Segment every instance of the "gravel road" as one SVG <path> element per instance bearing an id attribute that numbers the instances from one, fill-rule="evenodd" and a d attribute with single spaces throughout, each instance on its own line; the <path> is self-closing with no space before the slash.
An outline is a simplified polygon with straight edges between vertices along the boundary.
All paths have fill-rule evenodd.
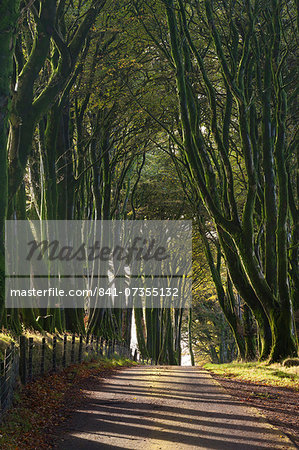
<path id="1" fill-rule="evenodd" d="M 205 370 L 195 367 L 159 366 L 138 366 L 118 371 L 109 379 L 96 383 L 92 382 L 87 392 L 87 398 L 82 407 L 74 412 L 69 420 L 59 432 L 60 437 L 56 448 L 61 450 L 76 449 L 169 449 L 173 450 L 192 449 L 251 450 L 256 449 L 291 449 L 295 448 L 287 438 L 268 424 L 258 412 L 230 396 Z"/>

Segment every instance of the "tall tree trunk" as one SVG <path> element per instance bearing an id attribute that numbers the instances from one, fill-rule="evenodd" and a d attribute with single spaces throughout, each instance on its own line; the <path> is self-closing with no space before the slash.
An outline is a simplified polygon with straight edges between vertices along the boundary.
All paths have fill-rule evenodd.
<path id="1" fill-rule="evenodd" d="M 19 14 L 19 10 L 20 0 L 2 0 L 0 6 L 0 65 L 1 69 L 0 78 L 0 324 L 2 320 L 4 309 L 5 281 L 4 241 L 5 226 L 5 222 L 7 210 L 8 198 L 8 180 L 7 175 L 8 159 L 7 151 L 8 141 L 9 125 L 8 121 L 10 112 L 11 96 L 11 86 L 13 82 L 13 58 L 15 46 L 16 31 L 16 27 Z"/>
<path id="2" fill-rule="evenodd" d="M 259 46 L 264 46 L 264 42 L 255 28 L 257 18 L 248 3 L 246 10 L 246 29 L 242 41 L 242 49 L 239 60 L 237 53 L 230 52 L 230 61 L 226 58 L 223 40 L 214 19 L 213 1 L 205 0 L 205 9 L 208 25 L 215 49 L 216 56 L 222 71 L 224 84 L 233 96 L 237 107 L 239 132 L 238 139 L 246 171 L 247 193 L 240 220 L 233 191 L 233 177 L 227 152 L 219 138 L 217 108 L 215 101 L 215 90 L 205 70 L 200 53 L 192 41 L 186 22 L 185 7 L 182 1 L 178 0 L 181 20 L 177 21 L 177 12 L 173 0 L 164 0 L 170 36 L 172 57 L 175 68 L 178 97 L 183 133 L 183 147 L 192 181 L 204 202 L 209 215 L 214 219 L 220 236 L 222 230 L 230 236 L 237 248 L 236 257 L 244 268 L 249 282 L 269 321 L 272 337 L 270 359 L 276 361 L 297 354 L 298 348 L 292 327 L 290 294 L 288 284 L 287 234 L 286 230 L 288 207 L 288 184 L 284 158 L 286 126 L 286 108 L 285 89 L 281 74 L 285 59 L 280 50 L 282 38 L 281 3 L 277 0 L 273 0 L 267 13 L 266 23 L 272 34 L 271 55 L 272 89 L 274 95 L 275 136 L 274 153 L 272 151 L 268 133 L 269 121 L 269 99 L 264 98 L 264 132 L 262 137 L 264 145 L 264 163 L 268 185 L 263 196 L 268 215 L 266 219 L 266 252 L 267 262 L 265 271 L 255 252 L 254 243 L 255 236 L 254 217 L 257 195 L 261 195 L 258 174 L 260 169 L 256 155 L 256 127 L 253 119 L 252 96 L 248 98 L 248 92 L 252 91 L 248 83 L 252 83 L 251 75 L 247 76 L 247 70 L 252 53 L 252 43 L 259 39 Z M 219 200 L 219 189 L 216 179 L 214 165 L 217 170 L 217 161 L 208 153 L 206 142 L 200 130 L 200 123 L 194 120 L 200 107 L 197 97 L 190 88 L 188 73 L 189 64 L 186 49 L 187 41 L 203 76 L 212 117 L 211 129 L 214 135 L 218 150 L 225 169 L 225 175 L 222 179 L 227 188 L 224 193 L 224 209 Z M 183 24 L 185 36 L 182 40 L 178 25 Z M 272 260 L 273 250 L 272 244 L 276 246 L 278 252 Z M 274 244 L 273 227 L 272 219 L 275 223 L 276 240 Z M 271 159 L 273 155 L 275 159 L 276 179 L 274 175 L 274 167 Z M 255 62 L 258 71 L 260 62 L 258 58 Z M 275 189 L 278 194 L 278 203 L 275 199 Z M 266 89 L 270 83 L 265 78 Z M 263 47 L 264 52 L 268 53 L 268 48 Z M 277 204 L 277 221 L 275 210 Z M 276 188 L 272 185 L 275 180 Z M 234 29 L 235 35 L 239 33 Z M 254 130 L 250 129 L 254 124 Z"/>

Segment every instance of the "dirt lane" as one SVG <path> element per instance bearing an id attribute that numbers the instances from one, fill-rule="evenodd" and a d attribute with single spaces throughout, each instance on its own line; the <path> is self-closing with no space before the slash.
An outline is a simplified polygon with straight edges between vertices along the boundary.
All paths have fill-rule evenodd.
<path id="1" fill-rule="evenodd" d="M 287 438 L 268 424 L 255 410 L 244 405 L 229 395 L 225 391 L 207 372 L 195 367 L 159 366 L 139 366 L 120 371 L 102 383 L 92 384 L 83 407 L 75 412 L 60 432 L 61 437 L 56 448 L 63 450 L 74 449 L 170 449 L 174 450 L 189 449 L 243 449 L 291 449 L 295 448 Z"/>

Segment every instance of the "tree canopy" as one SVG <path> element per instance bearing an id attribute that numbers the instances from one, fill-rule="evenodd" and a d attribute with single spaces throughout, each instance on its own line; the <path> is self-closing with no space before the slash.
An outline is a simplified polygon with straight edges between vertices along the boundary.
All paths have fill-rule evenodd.
<path id="1" fill-rule="evenodd" d="M 130 342 L 133 316 L 135 320 L 139 348 L 142 354 L 159 362 L 180 363 L 182 332 L 189 345 L 214 361 L 230 360 L 235 357 L 276 361 L 298 354 L 298 233 L 298 148 L 296 66 L 298 42 L 298 13 L 295 1 L 221 0 L 133 0 L 127 1 L 37 0 L 29 1 L 2 1 L 0 9 L 0 52 L 3 69 L 0 80 L 0 192 L 1 322 L 3 327 L 20 334 L 23 326 L 53 332 L 89 332 Z M 5 309 L 4 234 L 5 219 L 51 220 L 55 219 L 140 220 L 156 219 L 193 221 L 193 311 L 158 309 L 132 309 L 10 310 Z"/>

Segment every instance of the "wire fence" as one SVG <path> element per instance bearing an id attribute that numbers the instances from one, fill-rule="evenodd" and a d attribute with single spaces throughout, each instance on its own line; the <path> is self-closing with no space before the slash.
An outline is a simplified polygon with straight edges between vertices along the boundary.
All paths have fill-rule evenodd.
<path id="1" fill-rule="evenodd" d="M 0 422 L 6 410 L 12 405 L 15 389 L 20 383 L 24 385 L 40 376 L 59 371 L 70 365 L 100 358 L 113 358 L 115 357 L 138 360 L 139 356 L 136 351 L 133 355 L 130 348 L 122 342 L 114 340 L 106 340 L 97 336 L 70 335 L 45 337 L 35 340 L 31 337 L 21 336 L 17 347 L 14 342 L 5 350 L 3 359 L 0 363 Z"/>

